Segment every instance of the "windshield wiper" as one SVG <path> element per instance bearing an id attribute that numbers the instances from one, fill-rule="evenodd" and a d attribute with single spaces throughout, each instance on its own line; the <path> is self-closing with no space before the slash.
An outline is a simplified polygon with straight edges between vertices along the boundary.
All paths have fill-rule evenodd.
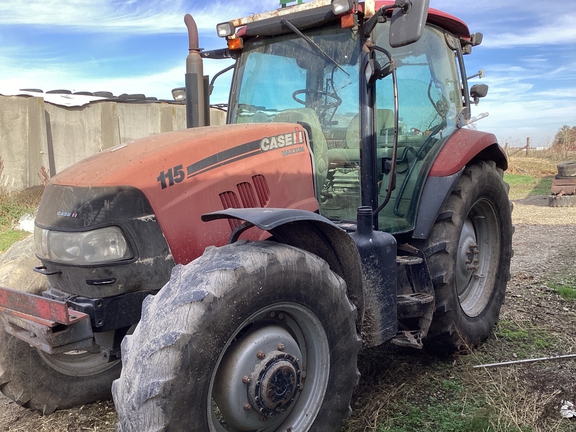
<path id="1" fill-rule="evenodd" d="M 332 63 L 348 76 L 351 75 L 347 72 L 333 59 L 317 44 L 310 38 L 304 34 L 295 26 L 287 20 L 285 18 L 281 18 L 281 22 L 287 26 L 291 30 L 296 34 L 302 38 L 309 44 L 314 48 L 326 59 Z"/>

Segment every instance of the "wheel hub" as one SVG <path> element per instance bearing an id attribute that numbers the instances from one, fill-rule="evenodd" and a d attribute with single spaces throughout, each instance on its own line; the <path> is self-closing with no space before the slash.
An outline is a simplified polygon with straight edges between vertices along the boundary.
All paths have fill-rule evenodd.
<path id="1" fill-rule="evenodd" d="M 490 300 L 493 292 L 493 288 L 488 281 L 490 270 L 499 264 L 495 261 L 499 255 L 499 226 L 492 206 L 487 200 L 479 200 L 470 211 L 462 227 L 456 259 L 456 287 L 460 305 L 465 314 L 472 317 L 478 316 L 483 311 Z"/>
<path id="2" fill-rule="evenodd" d="M 256 366 L 249 381 L 248 392 L 248 397 L 251 405 L 256 411 L 265 416 L 270 417 L 280 413 L 285 412 L 290 405 L 294 400 L 296 393 L 300 386 L 300 381 L 301 373 L 297 358 L 290 354 L 279 351 L 269 351 L 265 356 Z"/>
<path id="3" fill-rule="evenodd" d="M 470 220 L 467 220 L 464 225 L 462 230 L 458 248 L 458 252 L 456 266 L 456 273 L 458 294 L 461 299 L 466 297 L 470 281 L 472 277 L 479 267 L 479 258 L 478 260 L 479 251 L 474 226 Z"/>
<path id="4" fill-rule="evenodd" d="M 264 426 L 272 429 L 286 419 L 299 399 L 301 391 L 301 379 L 304 375 L 305 365 L 302 353 L 294 336 L 279 324 L 286 315 L 278 314 L 278 321 L 268 320 L 247 332 L 230 346 L 219 367 L 214 386 L 213 397 L 228 426 L 234 430 L 243 431 L 261 430 Z"/>

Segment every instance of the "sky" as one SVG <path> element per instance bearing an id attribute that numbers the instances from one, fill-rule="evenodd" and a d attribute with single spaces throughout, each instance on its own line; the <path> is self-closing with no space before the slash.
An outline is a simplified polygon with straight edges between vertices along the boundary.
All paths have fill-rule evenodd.
<path id="1" fill-rule="evenodd" d="M 220 0 L 0 0 L 0 94 L 9 94 L 23 88 L 35 88 L 44 90 L 67 89 L 73 91 L 110 91 L 117 96 L 123 93 L 142 93 L 162 99 L 171 99 L 171 89 L 184 86 L 185 60 L 188 53 L 188 40 L 183 18 L 187 12 L 193 15 L 199 28 L 200 46 L 205 49 L 224 48 L 224 40 L 216 37 L 215 28 L 217 23 L 277 8 L 280 0 L 246 1 Z M 469 84 L 482 83 L 490 85 L 489 93 L 472 112 L 474 116 L 488 111 L 488 117 L 475 123 L 478 129 L 495 133 L 502 145 L 524 146 L 529 136 L 532 147 L 549 146 L 562 125 L 576 126 L 576 0 L 534 2 L 523 0 L 508 0 L 497 2 L 462 0 L 430 0 L 430 6 L 452 14 L 465 21 L 473 32 L 484 33 L 484 41 L 466 59 L 468 77 L 484 69 L 486 75 L 482 80 L 472 79 Z M 205 64 L 204 73 L 211 76 L 230 63 L 211 61 Z M 223 77 L 218 82 L 215 102 L 225 102 L 226 81 Z"/>

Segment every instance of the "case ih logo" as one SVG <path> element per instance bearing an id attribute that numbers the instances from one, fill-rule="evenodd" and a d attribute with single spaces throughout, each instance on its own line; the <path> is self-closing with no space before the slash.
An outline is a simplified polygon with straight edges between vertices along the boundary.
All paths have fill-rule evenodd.
<path id="1" fill-rule="evenodd" d="M 261 140 L 260 145 L 262 151 L 267 151 L 291 146 L 304 143 L 304 134 L 302 130 L 297 129 L 292 133 L 282 134 L 270 137 L 265 138 Z"/>
<path id="2" fill-rule="evenodd" d="M 74 211 L 70 212 L 64 211 L 58 211 L 57 214 L 57 216 L 64 217 L 76 218 L 78 215 L 78 213 Z"/>

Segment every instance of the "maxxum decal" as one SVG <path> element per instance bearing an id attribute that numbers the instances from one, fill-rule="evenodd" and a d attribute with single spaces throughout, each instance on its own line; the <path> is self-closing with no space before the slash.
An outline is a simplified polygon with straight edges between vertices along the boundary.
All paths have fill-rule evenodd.
<path id="1" fill-rule="evenodd" d="M 177 165 L 159 173 L 157 180 L 160 184 L 162 189 L 169 187 L 182 182 L 186 179 L 227 164 L 266 152 L 277 149 L 281 149 L 305 143 L 304 132 L 296 127 L 294 132 L 276 135 L 236 146 L 208 157 L 189 165 L 185 169 L 183 164 Z M 303 152 L 304 148 L 303 147 L 296 149 L 283 150 L 280 155 L 287 156 Z"/>

